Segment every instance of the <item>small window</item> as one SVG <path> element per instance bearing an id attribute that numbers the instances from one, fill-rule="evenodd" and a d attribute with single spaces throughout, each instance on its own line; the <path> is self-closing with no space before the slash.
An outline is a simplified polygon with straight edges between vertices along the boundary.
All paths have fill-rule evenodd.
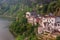
<path id="1" fill-rule="evenodd" d="M 55 25 L 56 26 L 57 26 L 56 22 Z"/>
<path id="2" fill-rule="evenodd" d="M 47 19 L 47 21 L 48 21 L 48 20 Z"/>
<path id="3" fill-rule="evenodd" d="M 53 26 L 53 23 L 52 24 Z"/>
<path id="4" fill-rule="evenodd" d="M 28 14 L 27 14 L 28 16 L 30 15 Z"/>
<path id="5" fill-rule="evenodd" d="M 50 22 L 51 24 L 51 21 Z"/>
<path id="6" fill-rule="evenodd" d="M 53 20 L 52 19 L 52 21 L 53 21 Z"/>
<path id="7" fill-rule="evenodd" d="M 60 24 L 57 25 L 60 26 Z"/>

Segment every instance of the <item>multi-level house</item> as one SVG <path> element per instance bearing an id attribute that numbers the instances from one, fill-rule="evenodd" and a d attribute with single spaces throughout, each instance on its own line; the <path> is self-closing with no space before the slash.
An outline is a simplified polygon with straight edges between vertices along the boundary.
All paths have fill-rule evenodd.
<path id="1" fill-rule="evenodd" d="M 60 32 L 60 17 L 56 17 L 56 16 L 42 16 L 41 19 L 42 22 L 40 22 L 41 24 L 40 24 L 42 27 L 43 28 L 43 31 L 46 31 L 52 33 L 53 31 L 56 30 Z M 40 32 L 38 32 L 39 34 Z M 39 28 L 38 28 L 39 29 Z M 39 31 L 39 30 L 38 31 Z"/>
<path id="2" fill-rule="evenodd" d="M 55 30 L 56 30 L 60 31 L 60 17 L 52 16 L 47 16 L 49 15 L 44 16 L 40 16 L 35 13 L 37 12 L 27 12 L 26 15 L 26 17 L 28 21 L 28 23 L 35 24 L 39 23 L 38 32 L 39 34 L 46 31 L 46 32 L 50 32 L 51 33 Z"/>
<path id="3" fill-rule="evenodd" d="M 51 17 L 53 16 L 49 17 L 51 16 L 46 16 L 42 17 L 41 21 L 42 19 L 42 25 L 46 32 L 47 31 L 52 31 L 52 29 L 54 29 L 55 17 Z"/>

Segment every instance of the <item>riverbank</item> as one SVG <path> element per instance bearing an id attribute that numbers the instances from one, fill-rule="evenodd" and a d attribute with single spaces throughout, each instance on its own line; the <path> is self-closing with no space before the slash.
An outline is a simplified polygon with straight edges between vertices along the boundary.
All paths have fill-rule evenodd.
<path id="1" fill-rule="evenodd" d="M 15 20 L 17 18 L 9 16 L 0 15 L 0 18 L 11 20 Z"/>
<path id="2" fill-rule="evenodd" d="M 17 37 L 17 34 L 14 32 L 13 31 L 9 30 L 14 37 Z"/>

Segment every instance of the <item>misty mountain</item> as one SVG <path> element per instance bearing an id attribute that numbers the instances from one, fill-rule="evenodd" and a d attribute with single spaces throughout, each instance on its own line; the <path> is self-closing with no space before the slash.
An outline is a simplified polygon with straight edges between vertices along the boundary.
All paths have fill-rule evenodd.
<path id="1" fill-rule="evenodd" d="M 12 15 L 16 15 L 18 11 L 20 11 L 22 8 L 23 6 L 23 8 L 28 7 L 32 7 L 33 6 L 32 3 L 38 3 L 38 4 L 42 3 L 43 4 L 51 2 L 53 0 L 0 0 L 0 15 L 8 15 L 8 16 Z"/>
<path id="2" fill-rule="evenodd" d="M 30 6 L 31 5 L 31 1 L 29 0 L 0 0 L 0 15 L 6 15 L 10 14 L 8 15 L 13 14 L 17 11 L 21 9 L 19 8 L 23 6 L 21 5 L 27 6 L 25 5 Z"/>

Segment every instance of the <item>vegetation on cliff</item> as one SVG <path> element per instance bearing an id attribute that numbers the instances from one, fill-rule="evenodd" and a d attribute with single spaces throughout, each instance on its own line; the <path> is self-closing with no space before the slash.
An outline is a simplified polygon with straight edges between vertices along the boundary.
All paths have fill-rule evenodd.
<path id="1" fill-rule="evenodd" d="M 36 35 L 37 31 L 35 30 L 37 28 L 38 25 L 32 25 L 32 24 L 30 24 L 27 22 L 27 19 L 25 18 L 25 14 L 28 11 L 31 12 L 33 10 L 42 15 L 49 14 L 49 13 L 53 13 L 53 15 L 55 15 L 55 16 L 60 16 L 60 6 L 59 3 L 60 3 L 60 0 L 52 1 L 51 2 L 46 2 L 46 4 L 44 4 L 44 3 L 40 4 L 40 2 L 39 1 L 41 1 L 41 0 L 36 0 L 36 2 L 31 2 L 31 1 L 28 1 L 28 3 L 25 5 L 25 3 L 24 3 L 25 1 L 23 2 L 22 0 L 23 3 L 21 5 L 20 2 L 16 4 L 15 3 L 13 4 L 13 1 L 12 1 L 12 4 L 11 3 L 9 7 L 7 7 L 7 9 L 4 9 L 5 8 L 5 6 L 1 6 L 4 7 L 4 8 L 1 8 L 0 10 L 1 10 L 1 12 L 0 12 L 2 14 L 2 11 L 4 9 L 4 11 L 5 13 L 3 15 L 6 15 L 6 14 L 10 16 L 16 17 L 16 20 L 11 24 L 11 26 L 10 26 L 10 30 L 14 35 L 16 35 L 17 38 L 16 38 L 16 40 L 38 40 L 37 35 Z M 6 11 L 8 9 L 8 11 Z M 57 40 L 59 40 L 57 39 Z"/>

